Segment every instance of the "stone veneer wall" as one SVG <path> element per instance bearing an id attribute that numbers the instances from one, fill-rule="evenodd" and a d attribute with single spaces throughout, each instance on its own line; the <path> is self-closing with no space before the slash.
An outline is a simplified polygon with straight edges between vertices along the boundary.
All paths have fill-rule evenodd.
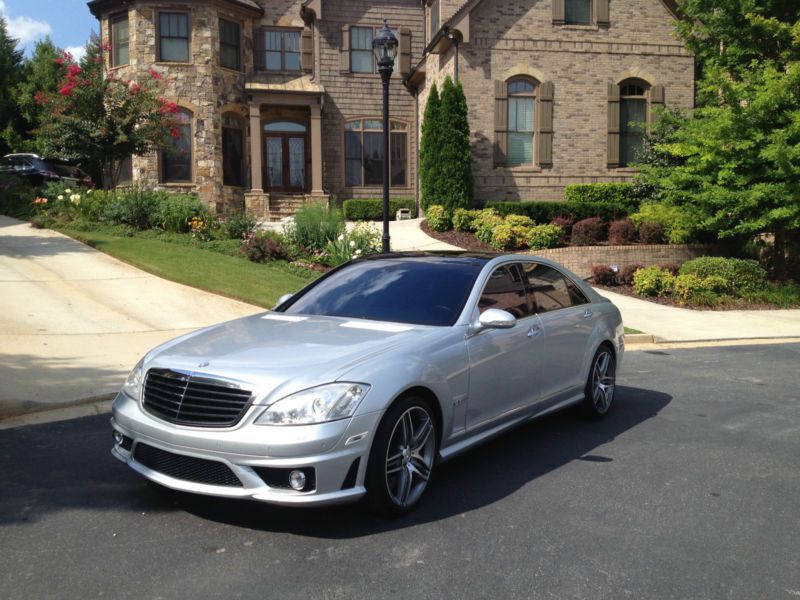
<path id="1" fill-rule="evenodd" d="M 157 155 L 133 158 L 134 181 L 175 192 L 196 194 L 205 204 L 219 212 L 243 206 L 244 188 L 223 187 L 222 145 L 222 110 L 238 113 L 246 124 L 247 100 L 244 90 L 245 74 L 220 67 L 218 63 L 219 17 L 240 23 L 243 36 L 243 65 L 252 65 L 252 20 L 215 4 L 161 2 L 155 7 L 136 3 L 128 9 L 130 33 L 130 65 L 110 69 L 116 76 L 136 80 L 150 77 L 149 70 L 154 69 L 162 75 L 165 89 L 163 96 L 192 112 L 192 144 L 193 182 L 162 184 L 159 180 L 159 159 Z M 157 48 L 156 24 L 158 10 L 174 10 L 191 14 L 190 63 L 157 62 Z M 102 38 L 110 40 L 108 15 L 104 15 L 102 22 Z M 249 142 L 245 138 L 245 157 Z M 117 10 L 109 14 L 116 15 L 121 11 Z"/>
<path id="2" fill-rule="evenodd" d="M 607 164 L 608 98 L 607 85 L 635 75 L 665 88 L 667 106 L 692 108 L 694 100 L 694 60 L 673 33 L 674 18 L 659 0 L 614 0 L 610 5 L 611 26 L 554 25 L 552 21 L 552 0 L 485 0 L 470 14 L 470 41 L 460 44 L 459 74 L 468 102 L 476 196 L 481 201 L 562 199 L 564 186 L 576 183 L 629 181 L 634 171 L 627 169 L 608 169 Z M 553 122 L 553 165 L 542 169 L 535 165 L 507 167 L 494 165 L 494 81 L 507 79 L 510 74 L 526 74 L 554 84 Z M 430 54 L 425 61 L 426 81 L 420 93 L 420 116 L 423 112 L 430 82 L 442 80 L 445 73 L 452 73 L 453 60 L 451 51 L 444 55 Z"/>
<path id="3" fill-rule="evenodd" d="M 591 266 L 596 265 L 617 265 L 620 269 L 630 265 L 652 266 L 654 265 L 679 264 L 701 256 L 717 256 L 724 255 L 724 251 L 719 247 L 712 244 L 696 244 L 694 245 L 641 245 L 619 246 L 577 246 L 533 251 L 528 254 L 544 257 L 563 265 L 582 278 L 588 278 L 592 276 Z"/>

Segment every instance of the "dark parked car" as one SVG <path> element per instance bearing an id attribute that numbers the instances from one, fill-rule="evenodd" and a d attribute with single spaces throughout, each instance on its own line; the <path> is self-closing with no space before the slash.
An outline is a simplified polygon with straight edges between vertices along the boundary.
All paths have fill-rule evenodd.
<path id="1" fill-rule="evenodd" d="M 46 159 L 34 154 L 9 154 L 0 159 L 0 175 L 11 176 L 22 178 L 34 186 L 40 186 L 46 183 L 56 181 L 63 181 L 78 187 L 93 187 L 92 178 L 79 168 L 65 161 L 57 159 Z"/>

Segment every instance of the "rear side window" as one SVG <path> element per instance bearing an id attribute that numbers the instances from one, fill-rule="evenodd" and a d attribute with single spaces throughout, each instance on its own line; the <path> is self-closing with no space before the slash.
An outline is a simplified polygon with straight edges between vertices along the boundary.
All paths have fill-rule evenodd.
<path id="1" fill-rule="evenodd" d="M 560 273 L 551 267 L 534 263 L 526 263 L 523 267 L 526 279 L 526 286 L 536 312 L 543 313 L 583 303 L 574 301 L 579 298 L 574 293 L 583 294 Z"/>
<path id="2" fill-rule="evenodd" d="M 479 301 L 478 308 L 481 313 L 491 308 L 504 310 L 512 314 L 518 319 L 531 315 L 520 271 L 516 265 L 505 265 L 494 270 L 487 282 Z"/>

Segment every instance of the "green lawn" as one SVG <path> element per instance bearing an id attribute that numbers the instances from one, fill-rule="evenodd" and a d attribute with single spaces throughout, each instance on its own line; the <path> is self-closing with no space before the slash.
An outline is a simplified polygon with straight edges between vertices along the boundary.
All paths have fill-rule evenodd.
<path id="1" fill-rule="evenodd" d="M 638 334 L 642 333 L 642 331 L 635 329 L 627 327 L 624 328 L 624 333 L 627 334 Z"/>
<path id="2" fill-rule="evenodd" d="M 262 264 L 190 246 L 170 243 L 159 240 L 134 237 L 121 237 L 94 231 L 79 231 L 64 229 L 63 233 L 118 259 L 163 278 L 267 308 L 273 307 L 279 297 L 288 292 L 295 292 L 315 278 L 315 273 L 302 274 L 290 268 L 284 263 Z"/>

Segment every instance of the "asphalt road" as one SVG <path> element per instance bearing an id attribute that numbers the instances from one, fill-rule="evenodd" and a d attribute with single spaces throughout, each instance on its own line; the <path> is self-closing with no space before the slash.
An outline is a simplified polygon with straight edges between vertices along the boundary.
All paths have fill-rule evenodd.
<path id="1" fill-rule="evenodd" d="M 389 522 L 363 513 L 359 506 L 309 510 L 293 510 L 177 494 L 147 483 L 109 456 L 110 434 L 107 415 L 0 432 L 0 598 L 17 598 L 391 598 L 789 598 L 800 598 L 800 344 L 629 352 L 613 413 L 603 422 L 591 423 L 560 414 L 522 427 L 441 467 L 422 507 L 411 516 Z"/>

